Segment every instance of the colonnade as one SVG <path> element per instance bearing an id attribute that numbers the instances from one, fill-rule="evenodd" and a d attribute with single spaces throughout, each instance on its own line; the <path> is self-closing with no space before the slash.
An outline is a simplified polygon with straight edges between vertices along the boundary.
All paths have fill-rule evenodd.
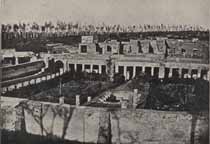
<path id="1" fill-rule="evenodd" d="M 120 65 L 116 65 L 115 68 L 115 73 L 120 73 L 124 75 L 126 79 L 130 79 L 133 78 L 141 72 L 151 76 L 155 76 L 159 78 L 164 78 L 168 77 L 168 78 L 172 77 L 187 78 L 192 78 L 190 77 L 197 78 L 204 78 L 204 76 L 207 80 L 209 73 L 209 72 L 207 69 L 203 68 L 187 68 L 181 67 L 183 68 L 173 67 L 165 67 L 159 66 L 161 67 L 155 66 L 137 66 L 125 65 L 127 66 Z"/>
<path id="2" fill-rule="evenodd" d="M 109 77 L 113 77 L 113 74 L 120 73 L 125 76 L 126 80 L 134 78 L 137 75 L 141 73 L 141 72 L 151 76 L 154 76 L 158 78 L 174 77 L 185 78 L 203 78 L 209 81 L 209 77 L 210 73 L 207 67 L 203 66 L 194 66 L 182 67 L 167 65 L 163 65 L 163 66 L 157 63 L 126 63 L 112 63 L 111 70 L 111 76 Z M 71 63 L 67 61 L 62 61 L 63 63 L 63 68 L 61 68 L 59 72 L 55 74 L 51 74 L 37 78 L 30 79 L 23 82 L 12 84 L 8 86 L 3 87 L 3 92 L 9 91 L 30 85 L 30 84 L 34 84 L 39 83 L 43 81 L 49 80 L 64 73 L 69 71 L 80 72 L 84 71 L 89 72 L 93 72 L 101 74 L 110 71 L 110 67 L 109 67 L 104 63 L 95 61 L 84 63 L 85 62 L 75 63 Z"/>
<path id="3" fill-rule="evenodd" d="M 83 64 L 79 63 L 73 64 L 74 63 L 69 63 L 68 65 L 68 69 L 67 67 L 66 71 L 71 71 L 78 72 L 82 71 L 91 72 L 95 72 L 100 74 L 108 72 L 107 71 L 107 67 L 106 65 L 98 64 Z M 65 67 L 64 70 L 65 72 Z"/>

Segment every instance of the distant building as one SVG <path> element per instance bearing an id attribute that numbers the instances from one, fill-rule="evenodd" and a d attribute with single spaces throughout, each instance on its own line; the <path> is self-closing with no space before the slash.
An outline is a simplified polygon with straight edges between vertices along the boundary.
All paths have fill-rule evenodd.
<path id="1" fill-rule="evenodd" d="M 30 51 L 24 52 L 17 51 L 14 49 L 3 49 L 1 50 L 2 52 L 2 58 L 3 56 L 2 62 L 3 66 L 11 65 L 15 65 L 28 62 L 35 61 L 36 61 L 37 58 L 34 53 Z"/>

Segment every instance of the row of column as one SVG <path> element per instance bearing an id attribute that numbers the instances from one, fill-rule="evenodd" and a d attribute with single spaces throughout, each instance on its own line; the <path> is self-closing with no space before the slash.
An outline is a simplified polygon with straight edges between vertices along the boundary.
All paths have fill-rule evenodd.
<path id="1" fill-rule="evenodd" d="M 81 102 L 80 97 L 80 95 L 76 95 L 75 97 L 76 99 L 75 100 L 75 104 L 76 106 L 80 106 L 81 105 L 80 100 Z M 59 104 L 65 104 L 65 96 L 60 96 L 59 99 Z M 92 98 L 91 96 L 87 96 L 87 102 L 89 102 L 93 99 Z"/>
<path id="2" fill-rule="evenodd" d="M 154 76 L 154 72 L 155 70 L 154 69 L 156 68 L 161 69 L 157 67 L 153 67 L 139 66 L 117 66 L 119 65 L 115 66 L 115 73 L 119 73 L 119 67 L 123 67 L 123 74 L 125 77 L 129 77 L 127 76 L 131 74 L 131 72 L 130 74 L 128 68 L 132 67 L 132 77 L 135 77 L 136 75 L 137 69 L 138 68 L 136 67 L 141 68 L 141 72 L 145 73 L 146 68 L 150 68 L 151 70 L 151 76 Z"/>
<path id="3" fill-rule="evenodd" d="M 78 65 L 82 66 L 81 67 L 81 69 L 79 70 L 84 71 L 91 72 L 95 71 L 100 74 L 102 73 L 102 67 L 104 66 L 105 68 L 105 72 L 106 70 L 106 66 L 104 65 L 100 65 L 88 64 L 71 64 L 74 65 L 74 71 L 78 71 L 79 68 Z M 68 67 L 68 71 L 71 71 L 71 69 L 72 68 Z M 98 68 L 94 68 L 94 66 L 96 67 Z M 86 68 L 87 67 L 89 68 Z"/>
<path id="4" fill-rule="evenodd" d="M 174 72 L 175 72 L 179 75 L 180 79 L 181 77 L 186 78 L 196 77 L 197 78 L 201 78 L 202 74 L 207 76 L 207 72 L 208 74 L 207 70 L 199 69 L 193 69 L 189 68 L 191 69 L 181 68 L 168 68 L 169 72 L 168 73 L 168 77 L 172 77 Z M 202 72 L 203 70 L 203 74 Z"/>
<path id="5" fill-rule="evenodd" d="M 197 69 L 193 69 L 179 68 L 173 68 L 157 67 L 139 66 L 120 66 L 116 65 L 115 68 L 115 73 L 119 73 L 119 67 L 123 67 L 123 74 L 127 80 L 130 76 L 132 74 L 132 78 L 136 76 L 137 68 L 137 67 L 141 68 L 141 72 L 145 73 L 146 68 L 149 68 L 150 74 L 152 76 L 154 76 L 156 74 L 159 78 L 170 77 L 174 76 L 176 72 L 181 79 L 181 77 L 186 78 L 190 78 L 195 76 L 197 78 L 201 78 L 201 76 L 206 75 L 207 77 L 208 71 L 205 69 L 200 69 L 202 68 Z M 129 70 L 130 67 L 132 69 L 132 73 Z M 168 72 L 167 74 L 167 70 L 168 68 Z M 156 72 L 155 70 L 156 68 Z M 203 74 L 202 72 L 203 70 Z"/>
<path id="6" fill-rule="evenodd" d="M 163 66 L 156 67 L 154 66 L 141 66 L 143 65 L 137 66 L 132 66 L 126 65 L 128 66 L 115 65 L 115 68 L 114 73 L 119 73 L 119 67 L 121 67 L 121 73 L 123 67 L 123 73 L 122 73 L 125 77 L 126 79 L 130 79 L 135 77 L 137 72 L 137 68 L 141 68 L 141 72 L 146 73 L 152 76 L 156 76 L 159 78 L 171 77 L 175 75 L 174 72 L 179 77 L 186 78 L 188 77 L 189 78 L 193 77 L 200 78 L 204 75 L 208 76 L 207 73 L 208 73 L 207 69 L 197 68 L 198 69 L 188 68 L 181 68 L 173 67 L 171 68 Z M 107 73 L 107 66 L 105 65 L 86 64 L 85 64 L 71 64 L 74 65 L 74 71 L 77 71 L 78 69 L 78 65 L 80 65 L 80 70 L 83 71 L 93 72 L 95 69 L 96 73 L 102 74 L 100 73 L 105 72 Z M 70 68 L 68 63 L 68 67 L 67 70 L 70 71 Z M 105 70 L 102 70 L 102 66 L 106 67 L 105 68 Z M 203 75 L 202 70 L 205 71 L 206 71 Z M 177 71 L 175 72 L 173 71 Z"/>

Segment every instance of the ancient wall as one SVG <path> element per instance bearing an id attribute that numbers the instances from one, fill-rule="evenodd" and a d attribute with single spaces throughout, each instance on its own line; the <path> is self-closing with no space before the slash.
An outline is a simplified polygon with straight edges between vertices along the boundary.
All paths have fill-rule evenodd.
<path id="1" fill-rule="evenodd" d="M 149 110 L 137 109 L 139 110 L 125 109 L 108 109 L 104 108 L 82 107 L 71 107 L 68 105 L 60 105 L 28 101 L 20 104 L 16 108 L 16 112 L 17 116 L 15 124 L 16 130 L 25 130 L 29 133 L 41 135 L 55 135 L 70 140 L 74 140 L 82 142 L 105 143 L 109 143 L 132 144 L 136 143 L 147 144 L 200 144 L 208 137 L 208 113 L 198 114 L 192 114 L 184 112 L 168 112 Z"/>

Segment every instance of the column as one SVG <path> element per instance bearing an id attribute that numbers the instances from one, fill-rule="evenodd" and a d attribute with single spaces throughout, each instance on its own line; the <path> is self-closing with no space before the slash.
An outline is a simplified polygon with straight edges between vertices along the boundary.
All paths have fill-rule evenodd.
<path id="1" fill-rule="evenodd" d="M 191 67 L 189 70 L 188 68 L 188 78 L 189 78 L 193 77 L 191 75 L 192 71 Z"/>
<path id="2" fill-rule="evenodd" d="M 151 76 L 154 76 L 154 67 L 151 67 Z"/>
<path id="3" fill-rule="evenodd" d="M 171 78 L 172 76 L 172 69 L 174 68 L 169 68 L 169 73 L 168 77 Z"/>
<path id="4" fill-rule="evenodd" d="M 91 100 L 91 96 L 88 96 L 87 102 L 90 102 Z"/>
<path id="5" fill-rule="evenodd" d="M 207 75 L 207 80 L 210 81 L 210 70 L 208 70 Z"/>
<path id="6" fill-rule="evenodd" d="M 94 65 L 90 64 L 90 72 L 93 72 L 93 66 Z"/>
<path id="7" fill-rule="evenodd" d="M 199 68 L 198 70 L 197 77 L 200 78 L 201 78 L 201 69 Z"/>
<path id="8" fill-rule="evenodd" d="M 183 77 L 182 76 L 182 68 L 179 68 L 178 72 L 179 74 L 179 78 Z"/>
<path id="9" fill-rule="evenodd" d="M 85 71 L 85 64 L 82 64 L 82 71 Z"/>
<path id="10" fill-rule="evenodd" d="M 115 73 L 119 73 L 119 66 L 117 65 L 115 65 Z"/>
<path id="11" fill-rule="evenodd" d="M 74 70 L 76 73 L 77 69 L 77 64 L 75 62 L 74 66 Z"/>
<path id="12" fill-rule="evenodd" d="M 64 74 L 67 70 L 67 66 L 65 61 L 62 63 L 64 64 L 63 67 L 63 72 Z"/>
<path id="13" fill-rule="evenodd" d="M 138 89 L 134 89 L 133 93 L 132 104 L 132 105 L 134 109 L 137 107 L 138 99 Z"/>
<path id="14" fill-rule="evenodd" d="M 70 71 L 68 61 L 66 61 L 66 70 L 68 73 L 69 69 Z"/>
<path id="15" fill-rule="evenodd" d="M 60 96 L 59 99 L 59 104 L 61 105 L 65 103 L 65 99 L 64 96 Z"/>
<path id="16" fill-rule="evenodd" d="M 127 71 L 126 66 L 123 66 L 124 70 L 123 73 L 124 71 L 124 76 L 126 79 L 126 75 Z"/>
<path id="17" fill-rule="evenodd" d="M 142 66 L 142 72 L 145 73 L 145 66 Z"/>
<path id="18" fill-rule="evenodd" d="M 99 74 L 103 73 L 102 72 L 102 65 L 98 65 L 99 70 Z"/>
<path id="19" fill-rule="evenodd" d="M 76 106 L 79 106 L 80 104 L 80 95 L 76 95 Z"/>
<path id="20" fill-rule="evenodd" d="M 133 69 L 133 79 L 136 75 L 136 66 L 134 66 Z"/>
<path id="21" fill-rule="evenodd" d="M 159 67 L 159 72 L 158 76 L 160 79 L 164 78 L 165 72 L 165 68 L 162 66 Z"/>
<path id="22" fill-rule="evenodd" d="M 18 63 L 18 57 L 15 57 L 15 65 L 19 64 Z"/>

